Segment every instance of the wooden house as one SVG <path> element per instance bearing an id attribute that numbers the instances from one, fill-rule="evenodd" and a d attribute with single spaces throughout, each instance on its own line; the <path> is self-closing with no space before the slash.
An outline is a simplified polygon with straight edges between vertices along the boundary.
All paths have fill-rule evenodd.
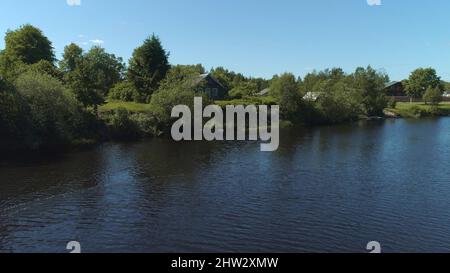
<path id="1" fill-rule="evenodd" d="M 216 79 L 209 74 L 203 74 L 194 79 L 194 88 L 196 93 L 198 94 L 203 93 L 205 94 L 210 98 L 214 100 L 221 100 L 225 99 L 228 95 L 228 90 Z"/>
<path id="2" fill-rule="evenodd" d="M 387 84 L 385 86 L 384 90 L 387 96 L 390 97 L 406 97 L 407 95 L 405 91 L 405 89 L 402 83 L 402 82 L 395 81 Z"/>

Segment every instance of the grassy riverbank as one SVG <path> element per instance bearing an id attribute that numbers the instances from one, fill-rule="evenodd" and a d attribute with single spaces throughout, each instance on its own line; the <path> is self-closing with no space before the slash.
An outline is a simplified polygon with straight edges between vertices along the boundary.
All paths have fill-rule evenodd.
<path id="1" fill-rule="evenodd" d="M 99 107 L 100 113 L 110 112 L 121 108 L 127 110 L 131 113 L 152 113 L 152 108 L 150 104 L 132 102 L 116 101 L 108 101 L 107 103 Z M 276 100 L 272 97 L 253 97 L 251 98 L 239 99 L 229 100 L 215 101 L 215 103 L 221 107 L 225 107 L 227 105 L 276 105 Z"/>
<path id="2" fill-rule="evenodd" d="M 437 106 L 427 105 L 423 103 L 401 103 L 397 103 L 396 108 L 387 108 L 386 110 L 399 116 L 399 117 L 410 118 L 416 118 L 434 116 L 450 116 L 450 102 L 445 102 L 441 103 Z M 148 104 L 132 102 L 111 101 L 100 107 L 99 109 L 101 113 L 111 112 L 121 108 L 127 110 L 131 113 L 139 113 L 143 114 L 152 112 L 152 107 Z M 275 100 L 270 97 L 266 97 L 258 98 L 253 98 L 218 101 L 214 102 L 219 106 L 224 107 L 227 105 L 259 105 L 263 104 L 272 105 L 276 104 Z"/>
<path id="3" fill-rule="evenodd" d="M 423 103 L 397 103 L 396 108 L 391 108 L 385 109 L 388 111 L 397 115 L 401 117 L 408 118 L 415 118 L 435 116 L 450 116 L 450 102 L 443 102 L 436 106 L 427 105 Z"/>
<path id="4" fill-rule="evenodd" d="M 116 101 L 111 101 L 99 107 L 99 111 L 102 112 L 108 112 L 116 110 L 120 108 L 126 109 L 127 110 L 132 113 L 147 113 L 151 112 L 151 108 L 150 104 L 132 102 Z"/>

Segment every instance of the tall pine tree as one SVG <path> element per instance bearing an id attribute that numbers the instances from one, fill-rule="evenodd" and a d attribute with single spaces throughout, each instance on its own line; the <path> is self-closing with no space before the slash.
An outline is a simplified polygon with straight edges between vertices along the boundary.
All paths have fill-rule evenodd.
<path id="1" fill-rule="evenodd" d="M 169 55 L 163 47 L 160 40 L 157 36 L 153 35 L 151 37 L 145 40 L 144 44 L 135 50 L 131 59 L 130 60 L 127 74 L 128 80 L 134 84 L 141 97 L 141 100 L 148 101 L 149 98 L 158 87 L 162 79 L 164 79 L 170 67 L 168 59 Z"/>

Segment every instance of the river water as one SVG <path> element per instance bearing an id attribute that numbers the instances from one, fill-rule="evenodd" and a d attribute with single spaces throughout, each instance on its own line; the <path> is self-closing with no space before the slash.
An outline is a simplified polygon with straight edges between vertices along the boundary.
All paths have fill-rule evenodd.
<path id="1" fill-rule="evenodd" d="M 166 139 L 154 139 L 136 143 L 108 143 L 89 150 L 74 152 L 57 156 L 27 157 L 11 160 L 3 160 L 0 164 L 0 252 L 68 252 L 65 245 L 70 241 L 80 241 L 83 252 L 367 252 L 366 246 L 369 241 L 379 241 L 384 252 L 450 252 L 450 118 L 415 120 L 391 120 L 359 123 L 339 126 L 282 130 L 279 151 L 272 153 L 260 153 L 260 144 L 253 142 L 204 142 L 176 143 Z"/>

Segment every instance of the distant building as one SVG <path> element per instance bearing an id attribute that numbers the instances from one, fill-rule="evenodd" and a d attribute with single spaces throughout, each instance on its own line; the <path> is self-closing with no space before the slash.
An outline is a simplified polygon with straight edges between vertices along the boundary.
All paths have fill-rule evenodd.
<path id="1" fill-rule="evenodd" d="M 260 96 L 268 96 L 270 92 L 270 88 L 265 88 L 267 89 L 264 89 L 255 95 Z"/>
<path id="2" fill-rule="evenodd" d="M 206 94 L 209 98 L 216 100 L 222 100 L 226 98 L 228 94 L 228 90 L 217 80 L 209 74 L 203 74 L 194 79 L 194 83 L 195 91 L 198 94 L 202 93 Z"/>
<path id="3" fill-rule="evenodd" d="M 303 99 L 307 101 L 311 101 L 316 102 L 320 97 L 321 93 L 319 92 L 307 92 L 303 98 Z"/>
<path id="4" fill-rule="evenodd" d="M 387 96 L 392 97 L 403 97 L 407 96 L 405 89 L 402 83 L 403 82 L 394 81 L 393 82 L 387 83 L 385 86 L 384 90 Z"/>

